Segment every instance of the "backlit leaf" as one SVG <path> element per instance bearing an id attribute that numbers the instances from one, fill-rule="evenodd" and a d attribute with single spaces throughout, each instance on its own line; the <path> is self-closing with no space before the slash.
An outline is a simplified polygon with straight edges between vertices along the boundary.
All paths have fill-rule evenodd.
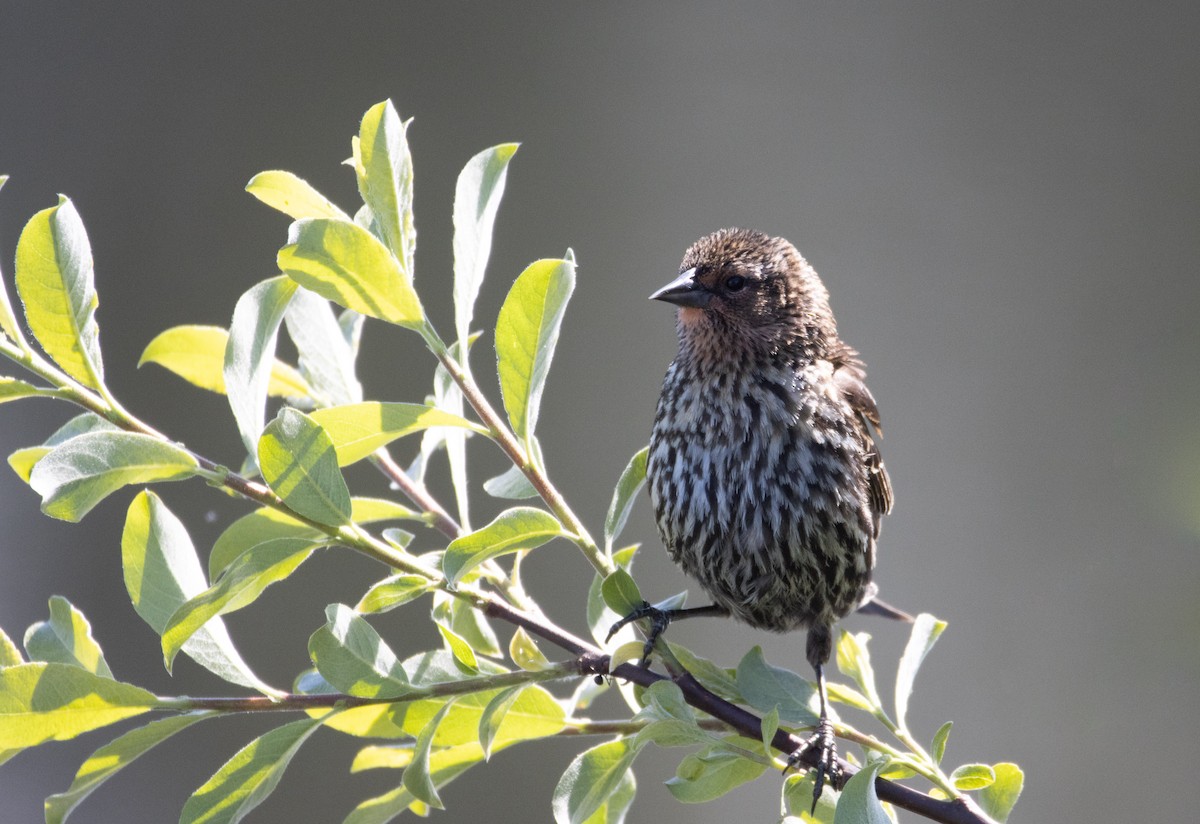
<path id="1" fill-rule="evenodd" d="M 581 824 L 586 821 L 619 789 L 640 749 L 633 739 L 622 738 L 595 746 L 576 756 L 558 782 L 552 799 L 552 809 L 556 824 Z"/>
<path id="2" fill-rule="evenodd" d="M 350 220 L 348 215 L 322 195 L 306 181 L 288 171 L 270 170 L 255 175 L 247 184 L 246 191 L 267 205 L 295 219 L 320 217 Z"/>
<path id="3" fill-rule="evenodd" d="M 487 560 L 519 551 L 536 548 L 565 533 L 555 517 L 541 509 L 526 507 L 515 507 L 504 512 L 486 526 L 477 531 L 454 540 L 446 549 L 442 561 L 443 570 L 450 584 L 455 583 L 467 572 Z"/>
<path id="4" fill-rule="evenodd" d="M 198 387 L 221 394 L 226 394 L 224 366 L 229 337 L 228 331 L 220 327 L 197 325 L 184 325 L 170 328 L 157 335 L 143 351 L 138 366 L 148 363 L 158 364 Z M 275 358 L 272 365 L 266 394 L 282 397 L 303 397 L 311 394 L 312 389 L 296 369 Z"/>
<path id="5" fill-rule="evenodd" d="M 815 725 L 819 718 L 815 710 L 816 694 L 812 684 L 792 671 L 772 666 L 765 661 L 761 648 L 756 646 L 743 657 L 737 668 L 737 686 L 747 703 L 764 714 L 778 706 L 780 721 L 790 725 Z"/>
<path id="6" fill-rule="evenodd" d="M 647 446 L 635 454 L 626 467 L 617 483 L 606 517 L 604 530 L 606 550 L 611 553 L 613 544 L 623 529 L 639 492 L 645 482 L 647 459 L 649 450 Z"/>
<path id="7" fill-rule="evenodd" d="M 909 640 L 900 659 L 897 672 L 895 687 L 896 722 L 901 729 L 906 729 L 906 717 L 908 702 L 911 695 L 917 671 L 926 655 L 936 642 L 947 625 L 945 621 L 941 621 L 927 613 L 921 613 L 914 621 Z"/>
<path id="8" fill-rule="evenodd" d="M 337 526 L 349 523 L 352 510 L 349 490 L 341 474 L 332 441 L 320 425 L 312 418 L 293 408 L 284 408 L 263 432 L 258 445 L 258 462 L 264 478 L 272 490 L 296 513 L 326 526 Z"/>
<path id="9" fill-rule="evenodd" d="M 346 336 L 328 301 L 306 289 L 300 289 L 293 297 L 284 318 L 288 332 L 299 353 L 298 366 L 319 406 L 362 402 L 363 392 L 355 373 L 355 349 Z"/>
<path id="10" fill-rule="evenodd" d="M 486 434 L 485 430 L 459 416 L 422 404 L 370 401 L 316 410 L 310 416 L 327 431 L 336 451 L 339 464 L 345 466 L 367 457 L 381 447 L 398 438 L 434 427 L 456 427 Z"/>
<path id="11" fill-rule="evenodd" d="M 875 788 L 875 779 L 886 763 L 886 759 L 880 759 L 868 763 L 848 780 L 841 792 L 834 819 L 834 824 L 891 824 L 891 820 L 879 801 Z"/>
<path id="12" fill-rule="evenodd" d="M 91 627 L 85 616 L 63 596 L 51 596 L 49 603 L 50 615 L 48 620 L 38 622 L 30 626 L 24 638 L 24 645 L 30 660 L 67 664 L 80 667 L 93 674 L 112 679 L 113 675 L 98 644 L 92 635 Z"/>
<path id="13" fill-rule="evenodd" d="M 407 139 L 407 124 L 402 122 L 391 101 L 387 100 L 372 107 L 363 116 L 356 146 L 356 170 L 361 196 L 373 215 L 380 237 L 399 260 L 406 280 L 411 281 L 415 234 L 412 215 L 413 197 L 413 167 Z"/>
<path id="14" fill-rule="evenodd" d="M 350 695 L 372 698 L 396 698 L 411 691 L 411 686 L 399 660 L 370 624 L 345 605 L 333 604 L 326 608 L 327 623 L 311 635 L 308 646 L 311 657 L 321 675 L 341 692 Z"/>
<path id="15" fill-rule="evenodd" d="M 977 797 L 979 804 L 989 816 L 1002 824 L 1007 821 L 1010 814 L 1023 789 L 1024 775 L 1018 764 L 1003 761 L 992 766 L 995 781 L 980 791 Z"/>

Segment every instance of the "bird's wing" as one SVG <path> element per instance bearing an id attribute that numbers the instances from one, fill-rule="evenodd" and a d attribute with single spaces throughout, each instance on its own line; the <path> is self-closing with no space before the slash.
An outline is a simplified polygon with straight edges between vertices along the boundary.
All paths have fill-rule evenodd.
<path id="1" fill-rule="evenodd" d="M 860 434 L 866 448 L 870 503 L 874 520 L 874 532 L 878 535 L 880 519 L 891 510 L 893 501 L 891 484 L 876 441 L 882 435 L 879 412 L 876 402 L 865 383 L 865 368 L 856 351 L 843 344 L 841 349 L 833 359 L 835 368 L 834 379 L 843 397 L 857 414 Z"/>

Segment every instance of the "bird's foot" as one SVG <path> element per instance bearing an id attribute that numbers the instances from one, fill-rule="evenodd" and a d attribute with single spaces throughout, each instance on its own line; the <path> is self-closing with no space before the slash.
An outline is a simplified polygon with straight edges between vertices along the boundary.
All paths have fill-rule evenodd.
<path id="1" fill-rule="evenodd" d="M 643 600 L 642 605 L 623 617 L 612 625 L 606 638 L 607 643 L 620 629 L 632 622 L 648 618 L 650 626 L 643 648 L 643 654 L 640 664 L 643 668 L 647 667 L 656 642 L 669 625 L 672 618 L 672 610 L 660 609 Z"/>
<path id="2" fill-rule="evenodd" d="M 813 803 L 809 815 L 815 814 L 815 808 L 824 788 L 827 778 L 831 786 L 837 788 L 841 779 L 841 769 L 838 762 L 833 725 L 827 718 L 822 718 L 813 733 L 802 746 L 788 757 L 784 773 L 791 769 L 808 768 L 803 760 L 808 753 L 814 750 L 818 752 L 817 764 L 812 767 L 814 784 L 813 795 Z"/>

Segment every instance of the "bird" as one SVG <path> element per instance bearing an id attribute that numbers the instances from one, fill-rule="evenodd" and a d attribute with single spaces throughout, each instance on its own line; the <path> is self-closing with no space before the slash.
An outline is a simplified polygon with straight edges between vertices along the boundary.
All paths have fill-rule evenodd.
<path id="1" fill-rule="evenodd" d="M 728 615 L 755 628 L 778 632 L 806 630 L 806 657 L 816 676 L 820 706 L 819 722 L 810 738 L 787 761 L 792 768 L 815 749 L 814 807 L 827 778 L 837 787 L 840 777 L 824 672 L 833 648 L 833 626 L 858 608 L 904 619 L 909 616 L 873 599 L 877 589 L 872 579 L 881 518 L 892 509 L 892 488 L 878 448 L 880 421 L 877 405 L 865 382 L 865 366 L 857 352 L 840 339 L 825 285 L 789 240 L 746 229 L 726 228 L 698 239 L 685 253 L 677 277 L 649 297 L 676 305 L 679 349 L 666 374 L 653 423 L 646 468 L 647 484 L 657 526 L 670 557 L 712 598 L 712 606 L 661 610 L 646 604 L 614 625 L 614 631 L 630 621 L 649 618 L 646 654 L 671 620 L 698 615 Z"/>

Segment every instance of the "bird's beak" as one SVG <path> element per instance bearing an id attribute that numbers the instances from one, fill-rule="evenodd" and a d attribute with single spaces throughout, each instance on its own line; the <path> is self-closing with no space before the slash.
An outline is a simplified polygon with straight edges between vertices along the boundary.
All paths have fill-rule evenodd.
<path id="1" fill-rule="evenodd" d="M 707 306 L 712 297 L 712 293 L 694 279 L 695 269 L 691 268 L 683 272 L 674 280 L 651 295 L 649 299 L 666 301 L 682 307 L 703 308 Z"/>

